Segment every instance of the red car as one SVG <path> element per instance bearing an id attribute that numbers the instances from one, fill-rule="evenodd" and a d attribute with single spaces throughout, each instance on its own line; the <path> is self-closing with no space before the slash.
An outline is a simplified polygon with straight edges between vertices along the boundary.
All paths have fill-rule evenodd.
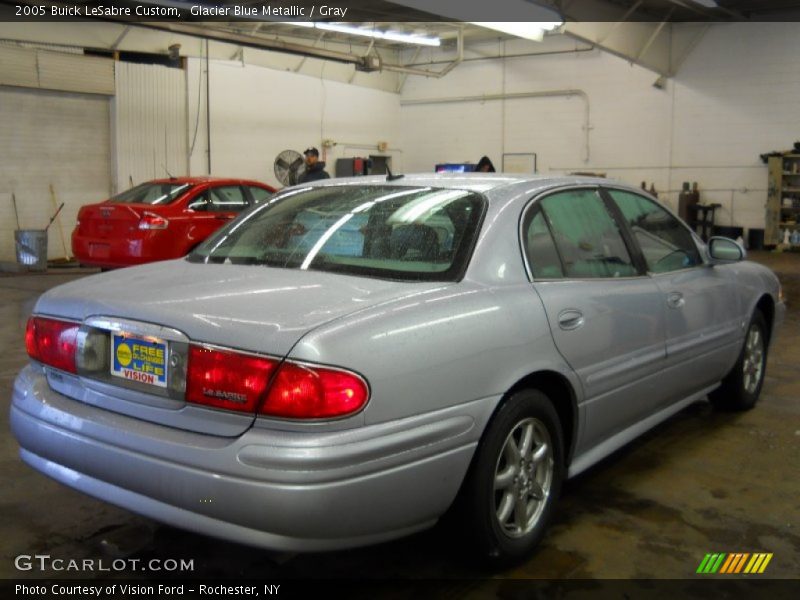
<path id="1" fill-rule="evenodd" d="M 259 182 L 249 180 L 203 177 L 183 177 L 153 180 L 143 183 L 100 203 L 83 206 L 78 213 L 78 221 L 72 235 L 72 253 L 82 265 L 106 268 L 121 267 L 184 256 L 212 233 L 241 212 L 275 192 L 275 188 Z"/>

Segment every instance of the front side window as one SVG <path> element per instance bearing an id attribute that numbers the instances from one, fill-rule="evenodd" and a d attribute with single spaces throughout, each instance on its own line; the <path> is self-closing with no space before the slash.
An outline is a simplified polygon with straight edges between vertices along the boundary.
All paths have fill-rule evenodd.
<path id="1" fill-rule="evenodd" d="M 256 186 L 248 186 L 249 191 L 252 197 L 254 203 L 258 203 L 270 197 L 273 193 L 266 189 Z"/>
<path id="2" fill-rule="evenodd" d="M 425 187 L 408 187 L 373 185 L 343 185 L 289 191 L 276 195 L 242 218 L 219 231 L 200 246 L 188 258 L 194 262 L 252 264 L 295 269 L 309 269 L 397 279 L 450 281 L 458 279 L 466 266 L 478 229 L 485 201 L 481 196 L 468 191 Z"/>
<path id="3" fill-rule="evenodd" d="M 618 227 L 605 204 L 595 190 L 579 189 L 554 193 L 540 201 L 541 208 L 550 226 L 563 267 L 564 275 L 571 278 L 606 278 L 634 276 L 638 274 Z"/>
<path id="4" fill-rule="evenodd" d="M 120 203 L 131 203 L 157 205 L 163 205 L 171 203 L 186 192 L 192 187 L 191 184 L 183 183 L 143 183 L 115 196 L 110 199 L 111 202 Z"/>
<path id="5" fill-rule="evenodd" d="M 643 253 L 649 271 L 653 273 L 667 272 L 689 268 L 702 264 L 702 260 L 690 233 L 675 217 L 651 200 L 631 192 L 610 189 L 606 190 L 616 203 L 630 227 Z"/>

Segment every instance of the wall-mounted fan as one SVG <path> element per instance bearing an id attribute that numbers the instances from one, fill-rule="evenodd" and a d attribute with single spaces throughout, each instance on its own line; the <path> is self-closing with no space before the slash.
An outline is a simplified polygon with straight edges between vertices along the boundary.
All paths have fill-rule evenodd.
<path id="1" fill-rule="evenodd" d="M 297 184 L 299 176 L 305 171 L 305 162 L 303 156 L 298 152 L 294 150 L 284 150 L 275 158 L 274 165 L 274 172 L 277 179 L 285 186 L 289 186 Z"/>

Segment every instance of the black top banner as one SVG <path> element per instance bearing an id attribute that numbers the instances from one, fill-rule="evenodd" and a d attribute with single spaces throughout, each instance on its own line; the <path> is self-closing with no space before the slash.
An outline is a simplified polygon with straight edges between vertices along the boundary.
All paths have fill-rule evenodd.
<path id="1" fill-rule="evenodd" d="M 661 0 L 574 0 L 567 2 L 551 0 L 273 0 L 265 2 L 256 0 L 86 0 L 82 1 L 24 0 L 0 0 L 0 20 L 8 22 L 19 21 L 58 21 L 91 19 L 134 22 L 251 21 L 305 22 L 316 21 L 345 22 L 424 22 L 457 21 L 470 22 L 643 21 L 647 22 L 686 21 L 796 20 L 796 15 L 774 11 L 787 6 L 774 0 L 762 0 L 758 5 L 759 11 L 738 12 L 728 7 L 725 0 L 709 7 L 691 0 L 668 2 Z"/>

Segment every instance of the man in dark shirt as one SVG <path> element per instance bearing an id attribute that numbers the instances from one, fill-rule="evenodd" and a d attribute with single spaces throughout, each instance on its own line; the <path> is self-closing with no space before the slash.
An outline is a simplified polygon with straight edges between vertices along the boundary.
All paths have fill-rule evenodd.
<path id="1" fill-rule="evenodd" d="M 326 162 L 319 161 L 319 153 L 318 149 L 314 147 L 309 147 L 304 153 L 306 166 L 305 170 L 298 179 L 298 184 L 302 184 L 323 179 L 327 179 L 331 176 L 324 170 Z"/>

